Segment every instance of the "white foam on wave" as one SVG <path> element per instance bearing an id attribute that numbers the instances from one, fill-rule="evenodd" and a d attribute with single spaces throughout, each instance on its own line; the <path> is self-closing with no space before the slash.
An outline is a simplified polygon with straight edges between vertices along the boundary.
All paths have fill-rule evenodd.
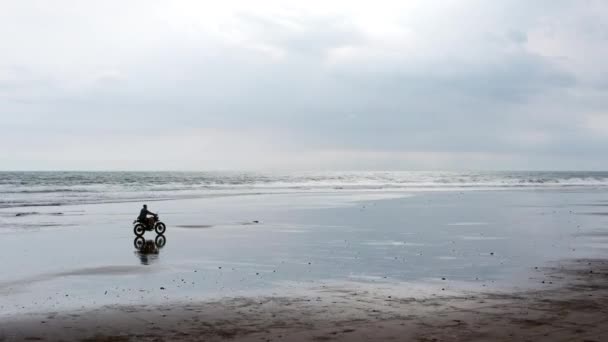
<path id="1" fill-rule="evenodd" d="M 463 237 L 459 237 L 463 240 L 484 241 L 482 240 L 501 240 L 506 239 L 505 237 L 489 236 L 461 236 Z"/>
<path id="2" fill-rule="evenodd" d="M 459 258 L 452 256 L 439 256 L 437 257 L 436 258 L 436 259 L 441 260 L 455 260 Z"/>
<path id="3" fill-rule="evenodd" d="M 407 242 L 401 241 L 387 240 L 389 241 L 371 241 L 362 243 L 365 245 L 374 246 L 426 246 L 426 244 L 422 243 Z"/>
<path id="4" fill-rule="evenodd" d="M 455 191 L 584 187 L 608 187 L 608 172 L 409 172 L 405 171 L 393 172 L 319 172 L 271 173 L 221 172 L 0 172 L 0 207 L 18 207 L 42 205 L 58 205 L 82 203 L 99 203 L 117 201 L 136 201 L 142 199 L 171 199 L 193 197 L 250 195 L 280 193 L 303 193 L 312 192 L 335 193 L 348 192 L 352 193 L 381 192 Z"/>
<path id="5" fill-rule="evenodd" d="M 457 222 L 453 223 L 449 223 L 446 225 L 451 226 L 478 226 L 487 225 L 490 223 L 484 222 Z"/>

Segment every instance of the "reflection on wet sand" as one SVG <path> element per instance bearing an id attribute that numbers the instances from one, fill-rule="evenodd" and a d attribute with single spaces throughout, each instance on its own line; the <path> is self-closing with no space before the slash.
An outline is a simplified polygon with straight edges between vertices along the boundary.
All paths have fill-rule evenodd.
<path id="1" fill-rule="evenodd" d="M 91 267 L 71 270 L 69 271 L 43 274 L 35 276 L 12 281 L 4 282 L 0 282 L 0 294 L 7 293 L 12 293 L 23 290 L 28 286 L 34 285 L 35 283 L 53 280 L 64 277 L 93 276 L 129 275 L 146 272 L 148 271 L 140 266 L 101 266 L 99 267 Z"/>
<path id="2" fill-rule="evenodd" d="M 136 254 L 139 258 L 142 265 L 148 265 L 152 262 L 157 261 L 160 250 L 166 245 L 166 237 L 163 235 L 157 235 L 155 240 L 146 240 L 141 236 L 136 237 L 133 243 L 136 249 Z"/>

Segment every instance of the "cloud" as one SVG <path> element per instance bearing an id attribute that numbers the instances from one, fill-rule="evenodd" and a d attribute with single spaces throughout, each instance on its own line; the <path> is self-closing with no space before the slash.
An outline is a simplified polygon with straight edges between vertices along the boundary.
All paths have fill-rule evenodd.
<path id="1" fill-rule="evenodd" d="M 580 125 L 583 129 L 596 138 L 605 140 L 608 139 L 608 112 L 606 113 L 599 113 L 589 114 L 583 115 Z"/>
<path id="2" fill-rule="evenodd" d="M 192 1 L 144 1 L 89 3 L 58 1 L 51 8 L 35 1 L 11 2 L 0 15 L 0 39 L 6 45 L 0 58 L 0 135 L 4 144 L 16 147 L 3 155 L 2 168 L 140 168 L 137 152 L 148 147 L 159 151 L 158 158 L 174 169 L 215 168 L 406 168 L 484 168 L 567 167 L 574 159 L 578 165 L 598 168 L 597 158 L 588 155 L 602 149 L 603 119 L 594 113 L 605 113 L 608 105 L 605 76 L 608 72 L 608 26 L 603 19 L 608 15 L 606 2 L 590 0 L 585 7 L 574 1 L 512 1 L 505 3 L 472 0 L 458 1 L 309 2 L 291 5 L 274 1 L 230 1 L 214 4 Z"/>
<path id="3" fill-rule="evenodd" d="M 33 141 L 26 136 L 18 138 L 8 136 L 8 140 L 19 142 L 20 152 L 17 157 L 8 149 L 0 152 L 0 161 L 11 169 L 25 164 L 32 169 L 56 169 L 71 170 L 83 167 L 93 170 L 117 169 L 134 170 L 198 170 L 202 169 L 221 170 L 291 170 L 295 169 L 318 170 L 382 170 L 407 169 L 420 170 L 455 168 L 485 168 L 484 164 L 491 160 L 499 165 L 506 165 L 515 157 L 505 154 L 428 151 L 387 151 L 368 149 L 317 149 L 293 144 L 288 137 L 278 137 L 282 144 L 276 144 L 277 138 L 275 132 L 252 131 L 233 132 L 214 129 L 197 129 L 168 133 L 158 131 L 142 132 L 135 134 L 116 133 L 105 135 L 102 145 L 98 141 L 98 137 L 80 131 L 69 135 L 55 135 L 43 142 Z M 7 137 L 2 137 L 0 141 L 5 144 Z"/>

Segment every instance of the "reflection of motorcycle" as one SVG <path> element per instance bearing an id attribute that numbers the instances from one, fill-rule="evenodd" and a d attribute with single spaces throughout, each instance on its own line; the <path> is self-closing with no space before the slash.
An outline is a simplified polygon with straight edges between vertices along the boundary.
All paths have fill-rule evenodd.
<path id="1" fill-rule="evenodd" d="M 147 219 L 143 221 L 137 219 L 133 222 L 134 226 L 134 232 L 137 237 L 142 236 L 146 231 L 150 231 L 155 230 L 157 234 L 161 235 L 165 233 L 166 227 L 164 223 L 159 220 L 158 214 L 152 217 Z"/>
<path id="2" fill-rule="evenodd" d="M 158 250 L 164 247 L 166 243 L 166 237 L 163 235 L 157 235 L 156 240 L 146 240 L 141 236 L 137 236 L 134 241 L 134 246 L 139 252 L 143 253 L 158 254 Z"/>
<path id="3" fill-rule="evenodd" d="M 166 239 L 164 235 L 158 235 L 155 240 L 146 240 L 141 236 L 137 236 L 134 241 L 134 245 L 137 250 L 135 253 L 138 257 L 143 265 L 148 265 L 158 259 L 159 251 L 164 247 L 166 243 Z"/>

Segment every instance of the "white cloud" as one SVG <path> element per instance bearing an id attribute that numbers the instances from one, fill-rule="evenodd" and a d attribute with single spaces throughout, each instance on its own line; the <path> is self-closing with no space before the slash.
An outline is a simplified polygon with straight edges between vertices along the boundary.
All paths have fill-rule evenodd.
<path id="1" fill-rule="evenodd" d="M 606 113 L 599 113 L 589 114 L 582 116 L 582 121 L 580 125 L 583 129 L 597 138 L 608 139 L 608 112 Z"/>
<path id="2" fill-rule="evenodd" d="M 607 109 L 608 35 L 606 2 L 540 1 L 346 1 L 287 3 L 283 1 L 127 1 L 80 2 L 56 0 L 51 7 L 43 1 L 4 2 L 0 18 L 0 41 L 4 42 L 0 63 L 0 142 L 16 149 L 2 154 L 2 168 L 141 168 L 154 160 L 139 160 L 141 151 L 148 148 L 158 151 L 157 159 L 170 169 L 217 168 L 408 168 L 519 167 L 564 167 L 587 151 L 602 149 L 602 136 L 608 132 L 603 114 Z M 587 164 L 597 168 L 597 159 L 588 158 Z M 142 131 L 161 132 L 147 137 Z M 585 160 L 576 159 L 577 165 L 585 165 Z"/>

